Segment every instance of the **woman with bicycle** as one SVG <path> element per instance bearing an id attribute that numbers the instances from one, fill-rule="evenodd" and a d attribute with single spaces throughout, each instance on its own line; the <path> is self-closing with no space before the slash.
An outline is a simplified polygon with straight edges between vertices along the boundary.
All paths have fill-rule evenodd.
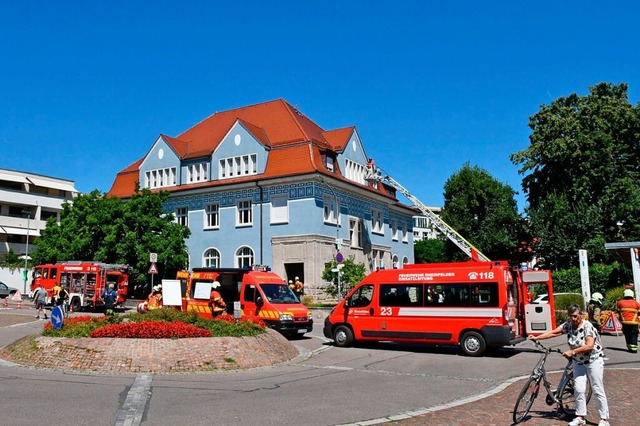
<path id="1" fill-rule="evenodd" d="M 589 321 L 584 320 L 581 308 L 575 304 L 568 307 L 567 312 L 571 319 L 553 330 L 541 334 L 537 336 L 529 336 L 529 339 L 534 341 L 547 339 L 566 334 L 568 343 L 570 349 L 562 353 L 566 358 L 572 360 L 575 388 L 576 416 L 568 425 L 575 426 L 586 425 L 587 404 L 586 399 L 587 374 L 591 382 L 593 391 L 596 397 L 596 405 L 601 419 L 598 426 L 609 426 L 609 416 L 608 403 L 603 384 L 604 364 L 604 354 L 597 330 Z"/>

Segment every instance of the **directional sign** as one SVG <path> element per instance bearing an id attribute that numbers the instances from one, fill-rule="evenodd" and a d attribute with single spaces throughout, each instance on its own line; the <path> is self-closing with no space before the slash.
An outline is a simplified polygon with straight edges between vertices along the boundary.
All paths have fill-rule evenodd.
<path id="1" fill-rule="evenodd" d="M 157 274 L 158 272 L 157 268 L 155 263 L 152 263 L 148 271 L 148 274 Z"/>
<path id="2" fill-rule="evenodd" d="M 52 309 L 51 316 L 51 323 L 54 329 L 59 330 L 62 328 L 64 320 L 64 315 L 62 309 L 58 306 L 57 306 Z"/>

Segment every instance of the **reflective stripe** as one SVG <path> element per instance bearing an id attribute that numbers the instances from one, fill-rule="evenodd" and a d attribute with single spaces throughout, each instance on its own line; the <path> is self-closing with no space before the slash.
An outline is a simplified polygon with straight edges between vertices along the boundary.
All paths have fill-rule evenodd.
<path id="1" fill-rule="evenodd" d="M 497 317 L 502 317 L 502 310 L 499 308 L 417 308 L 419 307 L 413 308 L 401 307 L 398 312 L 398 316 L 438 317 L 484 317 L 488 318 Z"/>

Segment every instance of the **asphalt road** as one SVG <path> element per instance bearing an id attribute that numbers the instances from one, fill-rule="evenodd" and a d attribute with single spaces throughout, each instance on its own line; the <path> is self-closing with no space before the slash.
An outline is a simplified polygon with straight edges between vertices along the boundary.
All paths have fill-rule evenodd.
<path id="1" fill-rule="evenodd" d="M 0 361 L 0 422 L 5 425 L 59 424 L 72 425 L 202 425 L 323 425 L 362 424 L 372 419 L 382 419 L 481 395 L 486 392 L 504 387 L 511 379 L 528 374 L 538 358 L 529 341 L 481 358 L 463 357 L 455 347 L 411 346 L 386 343 L 350 348 L 337 348 L 327 343 L 322 334 L 323 313 L 317 312 L 315 329 L 304 339 L 293 342 L 301 349 L 301 356 L 287 364 L 252 371 L 162 375 L 131 375 L 85 374 L 24 368 Z M 609 359 L 607 368 L 638 366 L 637 357 L 623 351 L 623 336 L 602 336 Z M 19 334 L 40 329 L 42 322 L 0 328 L 0 347 Z M 548 370 L 563 369 L 565 361 L 559 354 L 548 359 Z M 564 346 L 564 339 L 558 338 L 548 342 Z"/>

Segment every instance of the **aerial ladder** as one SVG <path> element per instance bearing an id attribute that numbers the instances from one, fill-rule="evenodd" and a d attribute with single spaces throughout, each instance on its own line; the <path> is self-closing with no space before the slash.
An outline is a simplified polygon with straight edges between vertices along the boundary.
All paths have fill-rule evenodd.
<path id="1" fill-rule="evenodd" d="M 393 187 L 404 195 L 408 199 L 412 202 L 415 207 L 421 211 L 438 229 L 443 235 L 451 241 L 473 260 L 489 261 L 490 259 L 463 237 L 455 230 L 445 222 L 436 214 L 399 183 L 377 166 L 370 160 L 367 166 L 365 174 L 365 180 L 373 182 L 379 182 L 386 183 Z"/>

